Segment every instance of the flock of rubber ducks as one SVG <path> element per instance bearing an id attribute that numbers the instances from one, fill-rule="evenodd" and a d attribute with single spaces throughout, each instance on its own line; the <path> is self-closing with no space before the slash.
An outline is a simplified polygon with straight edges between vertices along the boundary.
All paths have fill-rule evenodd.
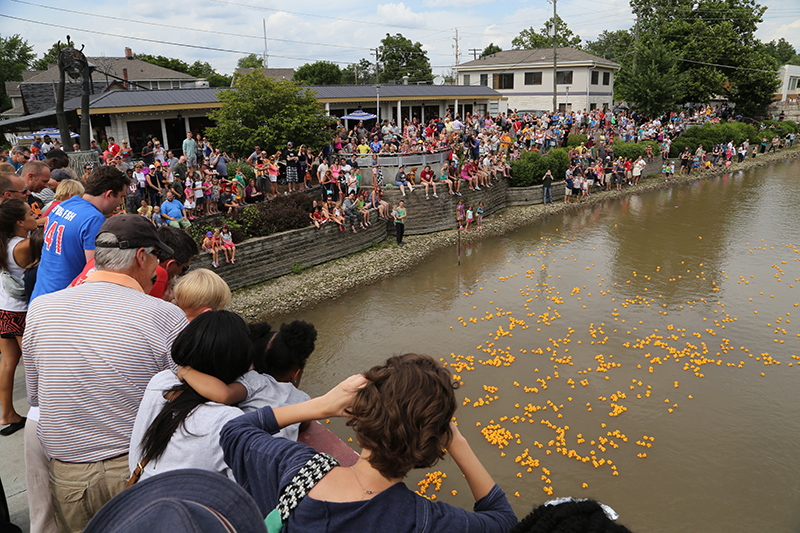
<path id="1" fill-rule="evenodd" d="M 461 408 L 482 409 L 500 406 L 508 413 L 474 422 L 486 442 L 497 449 L 500 457 L 513 458 L 517 479 L 535 475 L 548 497 L 554 493 L 552 472 L 563 460 L 572 460 L 619 477 L 615 459 L 626 453 L 644 461 L 656 441 L 652 433 L 630 438 L 619 428 L 608 427 L 631 410 L 662 405 L 653 416 L 667 416 L 678 411 L 681 399 L 692 400 L 683 382 L 718 376 L 721 368 L 744 369 L 748 358 L 765 367 L 759 376 L 787 361 L 787 367 L 800 366 L 800 330 L 791 323 L 791 311 L 778 309 L 774 294 L 759 293 L 767 302 L 762 311 L 776 317 L 764 323 L 774 337 L 777 354 L 732 344 L 739 318 L 729 314 L 723 302 L 715 298 L 722 284 L 731 285 L 728 272 L 709 272 L 703 263 L 682 266 L 680 273 L 667 278 L 668 283 L 705 282 L 706 297 L 673 302 L 641 285 L 665 279 L 660 265 L 650 274 L 634 270 L 625 282 L 608 282 L 598 273 L 598 293 L 604 306 L 591 305 L 598 301 L 589 285 L 566 283 L 558 260 L 578 261 L 574 255 L 556 255 L 569 240 L 544 237 L 536 250 L 527 254 L 532 261 L 522 274 L 499 276 L 497 282 L 517 284 L 521 302 L 508 302 L 508 308 L 522 309 L 525 316 L 505 309 L 491 299 L 485 300 L 487 279 L 475 281 L 475 289 L 462 293 L 467 298 L 488 301 L 485 311 L 473 304 L 473 316 L 459 316 L 449 330 L 491 326 L 486 338 L 467 354 L 451 353 L 440 361 L 453 372 L 453 379 L 463 385 L 466 375 L 481 367 L 514 367 L 513 379 L 501 371 L 496 381 L 482 385 L 478 397 L 462 397 Z M 800 247 L 782 243 L 788 256 L 773 264 L 775 282 L 783 284 L 777 290 L 789 291 L 800 278 L 784 284 L 785 271 L 800 272 L 796 265 L 785 266 L 800 260 Z M 419 483 L 418 493 L 434 500 L 446 475 L 439 471 L 430 473 Z M 670 323 L 663 317 L 698 308 L 692 312 L 706 314 L 693 330 Z M 568 424 L 577 408 L 586 410 L 595 429 L 579 432 Z M 754 275 L 733 277 L 738 286 L 748 286 Z M 583 327 L 578 325 L 588 304 L 593 314 Z M 748 252 L 775 251 L 775 246 L 759 244 Z M 614 385 L 624 366 L 627 385 Z M 491 381 L 492 371 L 479 369 L 482 380 Z M 652 316 L 659 326 L 647 329 L 645 321 Z M 586 415 L 579 415 L 573 425 L 586 425 Z M 530 398 L 527 403 L 507 399 L 520 397 L 520 392 Z M 674 379 L 677 371 L 686 372 L 683 380 Z M 639 295 L 620 296 L 631 291 L 631 283 Z M 545 340 L 547 330 L 560 333 Z M 658 372 L 664 365 L 674 365 L 671 370 Z M 573 487 L 564 487 L 565 493 L 574 493 Z M 599 390 L 609 391 L 593 400 Z M 588 483 L 581 482 L 581 489 L 588 489 Z"/>

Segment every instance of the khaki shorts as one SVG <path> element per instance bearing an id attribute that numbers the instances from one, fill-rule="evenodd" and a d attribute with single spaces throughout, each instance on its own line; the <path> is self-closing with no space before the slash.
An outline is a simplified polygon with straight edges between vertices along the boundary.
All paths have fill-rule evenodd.
<path id="1" fill-rule="evenodd" d="M 128 454 L 92 463 L 67 463 L 51 458 L 49 468 L 51 493 L 56 524 L 61 531 L 82 531 L 94 515 L 110 500 L 124 489 L 130 476 L 128 465 Z"/>

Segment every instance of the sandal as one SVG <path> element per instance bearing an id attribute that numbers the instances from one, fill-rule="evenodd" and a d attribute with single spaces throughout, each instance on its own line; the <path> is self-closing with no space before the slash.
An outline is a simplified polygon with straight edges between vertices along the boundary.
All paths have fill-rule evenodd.
<path id="1" fill-rule="evenodd" d="M 20 421 L 13 423 L 8 425 L 0 431 L 0 436 L 9 436 L 24 428 L 26 423 L 27 417 L 22 417 Z"/>

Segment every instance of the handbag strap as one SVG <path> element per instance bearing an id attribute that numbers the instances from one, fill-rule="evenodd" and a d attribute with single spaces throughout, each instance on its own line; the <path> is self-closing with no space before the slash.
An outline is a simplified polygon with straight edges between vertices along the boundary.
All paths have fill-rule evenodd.
<path id="1" fill-rule="evenodd" d="M 339 462 L 330 455 L 323 453 L 317 453 L 305 464 L 282 491 L 276 508 L 279 512 L 282 521 L 285 522 L 291 513 L 314 486 L 329 472 L 335 467 L 339 466 Z"/>

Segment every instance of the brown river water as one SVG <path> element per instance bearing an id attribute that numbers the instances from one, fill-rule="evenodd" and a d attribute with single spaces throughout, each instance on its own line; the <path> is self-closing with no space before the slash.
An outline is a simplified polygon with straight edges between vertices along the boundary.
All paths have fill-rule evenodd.
<path id="1" fill-rule="evenodd" d="M 312 395 L 320 394 L 349 375 L 381 362 L 389 355 L 414 351 L 441 358 L 462 384 L 456 393 L 460 406 L 456 414 L 459 426 L 522 518 L 535 505 L 558 496 L 593 497 L 618 511 L 619 521 L 635 531 L 785 531 L 800 531 L 800 168 L 797 160 L 595 204 L 550 217 L 504 237 L 485 240 L 466 247 L 458 265 L 456 248 L 444 249 L 414 270 L 274 322 L 300 318 L 314 323 L 320 336 L 301 385 Z M 473 502 L 465 481 L 453 463 L 447 459 L 429 471 L 441 489 L 426 488 L 436 499 L 469 508 Z M 328 426 L 346 442 L 354 435 L 339 419 Z M 405 480 L 411 488 L 426 477 L 426 471 L 415 471 Z"/>

